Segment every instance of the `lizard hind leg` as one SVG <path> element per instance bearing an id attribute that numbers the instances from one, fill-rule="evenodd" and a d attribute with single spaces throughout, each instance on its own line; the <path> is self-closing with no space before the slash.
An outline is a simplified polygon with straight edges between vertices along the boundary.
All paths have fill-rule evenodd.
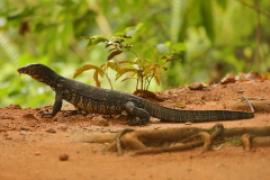
<path id="1" fill-rule="evenodd" d="M 125 104 L 125 109 L 127 112 L 129 116 L 130 114 L 131 118 L 130 120 L 129 118 L 128 124 L 131 125 L 143 125 L 147 123 L 148 121 L 149 123 L 150 115 L 146 110 L 145 110 L 141 108 L 137 107 L 136 106 L 133 102 L 129 101 Z"/>

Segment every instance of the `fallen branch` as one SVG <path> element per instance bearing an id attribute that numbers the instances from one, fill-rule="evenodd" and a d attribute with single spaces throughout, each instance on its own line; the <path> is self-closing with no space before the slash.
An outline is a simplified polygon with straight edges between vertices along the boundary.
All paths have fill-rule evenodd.
<path id="1" fill-rule="evenodd" d="M 190 142 L 177 144 L 169 147 L 148 148 L 146 149 L 140 150 L 135 152 L 134 155 L 153 154 L 161 153 L 166 152 L 173 152 L 186 150 L 195 148 L 203 145 L 203 151 L 209 150 L 215 138 L 216 138 L 223 133 L 224 128 L 223 125 L 219 124 L 216 124 L 215 126 L 207 131 L 202 131 L 200 132 L 196 135 L 193 137 L 198 136 L 202 138 L 200 138 Z"/>
<path id="2" fill-rule="evenodd" d="M 158 129 L 139 130 L 129 129 L 124 129 L 117 133 L 95 133 L 91 138 L 91 135 L 88 136 L 88 141 L 85 136 L 83 139 L 84 142 L 99 143 L 103 143 L 107 142 L 110 143 L 107 150 L 117 152 L 120 156 L 124 150 L 130 150 L 135 151 L 134 155 L 147 154 L 154 154 L 166 152 L 170 152 L 181 151 L 191 149 L 198 147 L 203 146 L 203 152 L 211 148 L 212 144 L 216 144 L 228 141 L 233 138 L 239 139 L 240 145 L 243 145 L 245 150 L 250 150 L 253 146 L 270 145 L 270 126 L 262 127 L 246 127 L 228 128 L 224 128 L 222 124 L 217 124 L 211 128 L 203 129 L 205 128 L 198 128 L 194 127 Z"/>
<path id="3" fill-rule="evenodd" d="M 231 108 L 234 109 L 246 111 L 249 111 L 251 109 L 249 104 L 248 107 L 246 101 L 247 102 L 252 105 L 251 106 L 255 109 L 254 110 L 256 113 L 261 112 L 270 112 L 270 100 L 262 99 L 252 99 L 248 98 L 248 101 L 245 100 L 246 102 L 243 101 L 240 101 L 233 104 Z"/>

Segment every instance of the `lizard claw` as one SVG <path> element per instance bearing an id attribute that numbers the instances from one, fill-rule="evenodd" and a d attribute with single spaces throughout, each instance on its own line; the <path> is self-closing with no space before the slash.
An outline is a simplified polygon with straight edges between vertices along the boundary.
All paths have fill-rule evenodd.
<path id="1" fill-rule="evenodd" d="M 50 118 L 54 117 L 53 113 L 44 111 L 41 111 L 40 114 L 42 118 Z"/>

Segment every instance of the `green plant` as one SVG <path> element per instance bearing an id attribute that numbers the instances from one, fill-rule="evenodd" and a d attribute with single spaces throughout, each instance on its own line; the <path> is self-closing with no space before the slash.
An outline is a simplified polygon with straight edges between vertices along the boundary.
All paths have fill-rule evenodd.
<path id="1" fill-rule="evenodd" d="M 134 34 L 140 30 L 141 24 L 137 26 L 128 28 L 123 32 L 116 35 L 108 38 L 104 36 L 92 36 L 88 37 L 88 46 L 95 46 L 100 43 L 104 44 L 109 53 L 107 57 L 107 61 L 99 67 L 91 64 L 87 64 L 80 67 L 75 71 L 74 78 L 80 74 L 85 71 L 94 70 L 93 77 L 96 83 L 96 86 L 100 86 L 100 82 L 99 77 L 103 77 L 105 75 L 110 84 L 113 89 L 111 81 L 107 73 L 108 68 L 109 68 L 116 72 L 115 80 L 121 79 L 121 81 L 132 80 L 134 79 L 136 82 L 136 90 L 147 90 L 150 84 L 154 79 L 159 85 L 161 81 L 161 73 L 166 70 L 166 67 L 169 62 L 177 58 L 178 58 L 174 48 L 170 43 L 164 44 L 160 44 L 155 47 L 152 47 L 147 50 L 152 53 L 151 54 L 152 59 L 148 58 L 146 54 L 139 54 L 133 47 L 137 45 L 136 40 L 133 38 L 137 36 Z"/>

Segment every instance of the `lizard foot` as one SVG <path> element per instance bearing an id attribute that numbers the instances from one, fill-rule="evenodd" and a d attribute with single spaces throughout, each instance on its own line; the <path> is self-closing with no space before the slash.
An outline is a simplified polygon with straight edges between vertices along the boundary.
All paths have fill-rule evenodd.
<path id="1" fill-rule="evenodd" d="M 125 107 L 128 114 L 132 119 L 129 120 L 128 123 L 130 126 L 139 125 L 145 125 L 149 120 L 150 116 L 148 112 L 144 109 L 134 106 L 136 105 L 132 102 L 130 101 L 126 103 Z"/>
<path id="2" fill-rule="evenodd" d="M 85 116 L 89 114 L 88 113 L 82 110 L 78 109 L 74 110 L 63 111 L 65 112 L 63 114 L 64 116 L 65 117 L 77 115 L 81 115 Z"/>

